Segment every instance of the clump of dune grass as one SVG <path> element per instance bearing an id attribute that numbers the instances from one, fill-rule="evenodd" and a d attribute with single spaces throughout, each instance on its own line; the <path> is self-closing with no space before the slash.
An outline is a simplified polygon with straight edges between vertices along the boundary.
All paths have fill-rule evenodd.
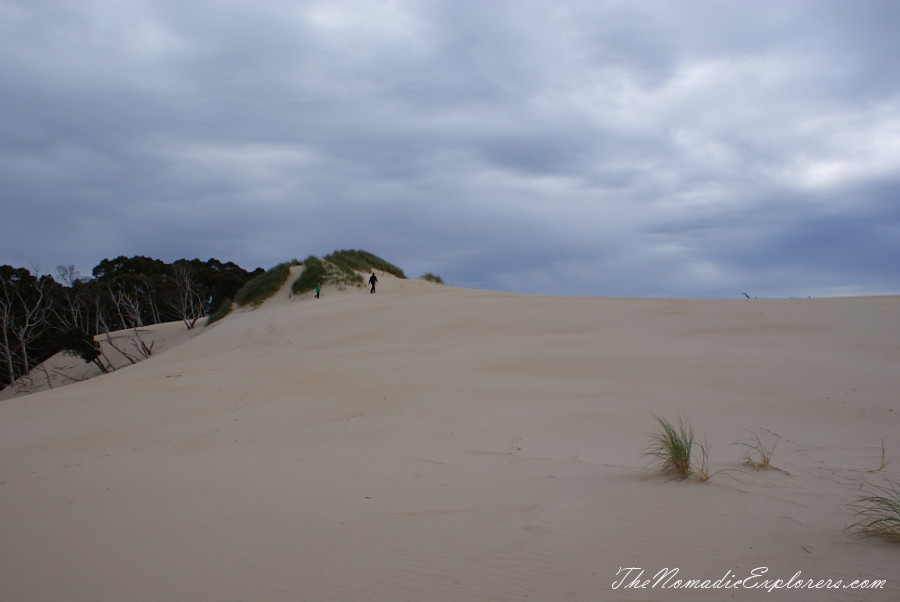
<path id="1" fill-rule="evenodd" d="M 388 273 L 402 279 L 406 278 L 402 269 L 371 253 L 362 250 L 350 249 L 337 250 L 322 258 L 327 262 L 344 269 L 357 272 L 362 272 L 371 270 L 375 270 Z"/>
<path id="2" fill-rule="evenodd" d="M 709 444 L 704 439 L 704 443 L 695 442 L 695 445 L 700 449 L 700 460 L 699 465 L 693 471 L 693 475 L 700 481 L 708 481 L 712 476 L 709 471 L 709 465 L 708 461 L 709 451 Z"/>
<path id="3" fill-rule="evenodd" d="M 848 527 L 856 530 L 865 536 L 881 537 L 896 542 L 900 542 L 900 483 L 888 480 L 885 486 L 869 485 L 870 490 L 867 495 L 862 496 L 853 506 L 858 520 Z"/>
<path id="4" fill-rule="evenodd" d="M 311 255 L 303 262 L 304 268 L 299 277 L 292 283 L 291 290 L 295 295 L 310 291 L 325 281 L 327 275 L 325 266 L 322 260 L 312 255 Z"/>
<path id="5" fill-rule="evenodd" d="M 235 297 L 237 304 L 242 307 L 248 305 L 258 306 L 278 291 L 286 281 L 290 272 L 290 262 L 286 262 L 277 265 L 248 281 L 238 292 Z"/>
<path id="6" fill-rule="evenodd" d="M 654 415 L 655 419 L 659 425 L 659 429 L 651 435 L 651 442 L 648 450 L 645 455 L 650 456 L 660 469 L 666 472 L 673 472 L 685 479 L 693 474 L 691 459 L 692 452 L 694 445 L 694 435 L 693 428 L 683 416 L 679 416 L 677 426 L 664 418 Z"/>
<path id="7" fill-rule="evenodd" d="M 438 275 L 429 272 L 421 276 L 422 279 L 438 284 L 445 284 L 441 277 Z"/>
<path id="8" fill-rule="evenodd" d="M 771 461 L 777 443 L 777 439 L 770 445 L 763 444 L 758 434 L 753 431 L 749 431 L 752 437 L 747 439 L 736 442 L 735 445 L 740 445 L 746 448 L 747 452 L 741 459 L 744 463 L 750 465 L 756 471 L 772 468 Z"/>
<path id="9" fill-rule="evenodd" d="M 360 288 L 363 286 L 364 280 L 362 275 L 349 266 L 342 264 L 334 264 L 326 261 L 325 266 L 327 277 L 327 281 L 338 286 L 340 291 L 344 289 L 340 287 L 353 286 Z"/>
<path id="10" fill-rule="evenodd" d="M 231 312 L 233 300 L 231 299 L 226 299 L 214 310 L 209 315 L 207 321 L 207 325 L 211 324 L 223 318 Z"/>

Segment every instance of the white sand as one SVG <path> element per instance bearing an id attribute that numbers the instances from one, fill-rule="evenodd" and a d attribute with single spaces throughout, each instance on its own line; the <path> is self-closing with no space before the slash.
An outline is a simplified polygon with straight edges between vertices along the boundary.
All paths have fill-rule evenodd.
<path id="1" fill-rule="evenodd" d="M 0 402 L 0 598 L 16 601 L 305 600 L 893 600 L 900 599 L 900 545 L 847 533 L 861 484 L 900 480 L 900 297 L 797 300 L 663 300 L 548 297 L 468 290 L 382 276 L 379 292 L 324 290 L 321 300 L 282 294 L 255 310 L 237 312 L 193 338 L 135 366 L 82 383 Z M 646 580 L 667 566 L 692 579 L 745 578 L 757 567 L 768 567 L 768 579 L 789 579 L 800 570 L 804 579 L 887 579 L 883 590 L 684 590 L 613 588 L 620 567 L 644 568 Z M 682 412 L 710 445 L 711 470 L 728 470 L 705 482 L 671 480 L 649 468 L 643 455 L 654 427 L 653 413 L 674 419 Z M 739 463 L 749 428 L 777 446 L 772 463 L 780 469 L 755 472 Z M 879 472 L 882 442 L 892 463 Z"/>

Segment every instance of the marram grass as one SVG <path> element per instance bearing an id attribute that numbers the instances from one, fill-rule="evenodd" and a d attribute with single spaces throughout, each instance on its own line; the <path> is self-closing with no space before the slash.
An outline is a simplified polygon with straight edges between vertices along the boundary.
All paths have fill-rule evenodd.
<path id="1" fill-rule="evenodd" d="M 445 284 L 442 278 L 438 275 L 434 274 L 430 272 L 428 272 L 421 276 L 421 278 L 427 281 L 442 285 Z"/>
<path id="2" fill-rule="evenodd" d="M 275 266 L 245 283 L 235 296 L 235 302 L 242 307 L 252 304 L 254 307 L 260 305 L 271 296 L 275 295 L 288 278 L 290 271 L 290 261 Z"/>
<path id="3" fill-rule="evenodd" d="M 698 442 L 696 444 L 700 450 L 701 454 L 700 462 L 698 467 L 692 469 L 693 475 L 700 481 L 706 481 L 710 479 L 712 475 L 710 474 L 708 461 L 709 451 L 709 444 L 705 440 L 703 444 Z"/>
<path id="4" fill-rule="evenodd" d="M 664 418 L 654 415 L 660 429 L 651 435 L 651 442 L 646 455 L 651 457 L 661 470 L 668 472 L 673 472 L 683 478 L 693 475 L 691 460 L 692 451 L 694 444 L 694 435 L 693 428 L 683 416 L 680 416 L 676 425 Z"/>
<path id="5" fill-rule="evenodd" d="M 855 529 L 865 536 L 881 537 L 896 542 L 900 542 L 900 483 L 888 480 L 885 486 L 869 485 L 870 491 L 862 497 L 853 505 L 857 519 L 849 528 Z"/>
<path id="6" fill-rule="evenodd" d="M 742 461 L 752 467 L 756 471 L 771 468 L 771 460 L 777 443 L 777 439 L 769 446 L 763 444 L 758 434 L 750 430 L 753 439 L 744 440 L 736 442 L 736 445 L 741 445 L 747 449 L 747 453 L 742 457 Z"/>

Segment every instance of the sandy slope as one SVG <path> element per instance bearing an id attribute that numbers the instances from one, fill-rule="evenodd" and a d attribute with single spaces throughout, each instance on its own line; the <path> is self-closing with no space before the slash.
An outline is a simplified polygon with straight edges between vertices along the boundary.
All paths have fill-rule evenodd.
<path id="1" fill-rule="evenodd" d="M 847 535 L 860 484 L 900 478 L 900 297 L 798 300 L 663 300 L 543 297 L 468 290 L 383 277 L 380 292 L 325 290 L 320 300 L 282 294 L 255 310 L 239 312 L 207 329 L 205 333 L 133 367 L 87 382 L 0 403 L 0 587 L 8 600 L 757 600 L 894 600 L 900 598 L 900 545 Z M 756 567 L 769 567 L 768 578 L 887 579 L 882 590 L 704 591 L 613 589 L 619 567 L 642 567 L 645 580 L 661 569 L 678 567 L 682 578 L 744 578 Z M 649 470 L 643 456 L 655 413 L 673 418 L 683 412 L 710 444 L 712 470 L 733 469 L 704 483 L 672 481 Z M 773 461 L 780 469 L 750 473 L 739 462 L 748 428 L 778 443 Z M 882 438 L 891 464 L 878 473 Z"/>
<path id="2" fill-rule="evenodd" d="M 101 360 L 104 366 L 115 370 L 130 366 L 145 359 L 146 353 L 142 351 L 141 344 L 149 350 L 150 354 L 163 352 L 170 347 L 177 346 L 201 333 L 203 321 L 197 322 L 194 329 L 187 329 L 185 322 L 177 321 L 112 332 L 109 336 L 101 335 L 94 337 L 101 349 Z M 79 357 L 59 352 L 44 362 L 25 377 L 18 379 L 14 385 L 0 390 L 0 401 L 51 389 L 55 389 L 94 378 L 103 374 L 100 368 L 93 363 L 86 363 Z"/>

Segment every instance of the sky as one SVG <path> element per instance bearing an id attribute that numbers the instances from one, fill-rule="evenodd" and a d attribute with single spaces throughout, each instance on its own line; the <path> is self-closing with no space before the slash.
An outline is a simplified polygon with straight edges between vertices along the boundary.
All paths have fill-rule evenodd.
<path id="1" fill-rule="evenodd" d="M 802 297 L 900 294 L 900 1 L 621 0 L 380 0 L 0 0 L 0 263 L 53 274 L 59 265 L 73 265 L 86 277 L 103 258 L 144 255 L 170 262 L 181 258 L 232 261 L 249 270 L 340 249 L 365 249 L 401 267 L 412 278 L 432 271 L 450 285 L 526 293 L 632 297 Z"/>

